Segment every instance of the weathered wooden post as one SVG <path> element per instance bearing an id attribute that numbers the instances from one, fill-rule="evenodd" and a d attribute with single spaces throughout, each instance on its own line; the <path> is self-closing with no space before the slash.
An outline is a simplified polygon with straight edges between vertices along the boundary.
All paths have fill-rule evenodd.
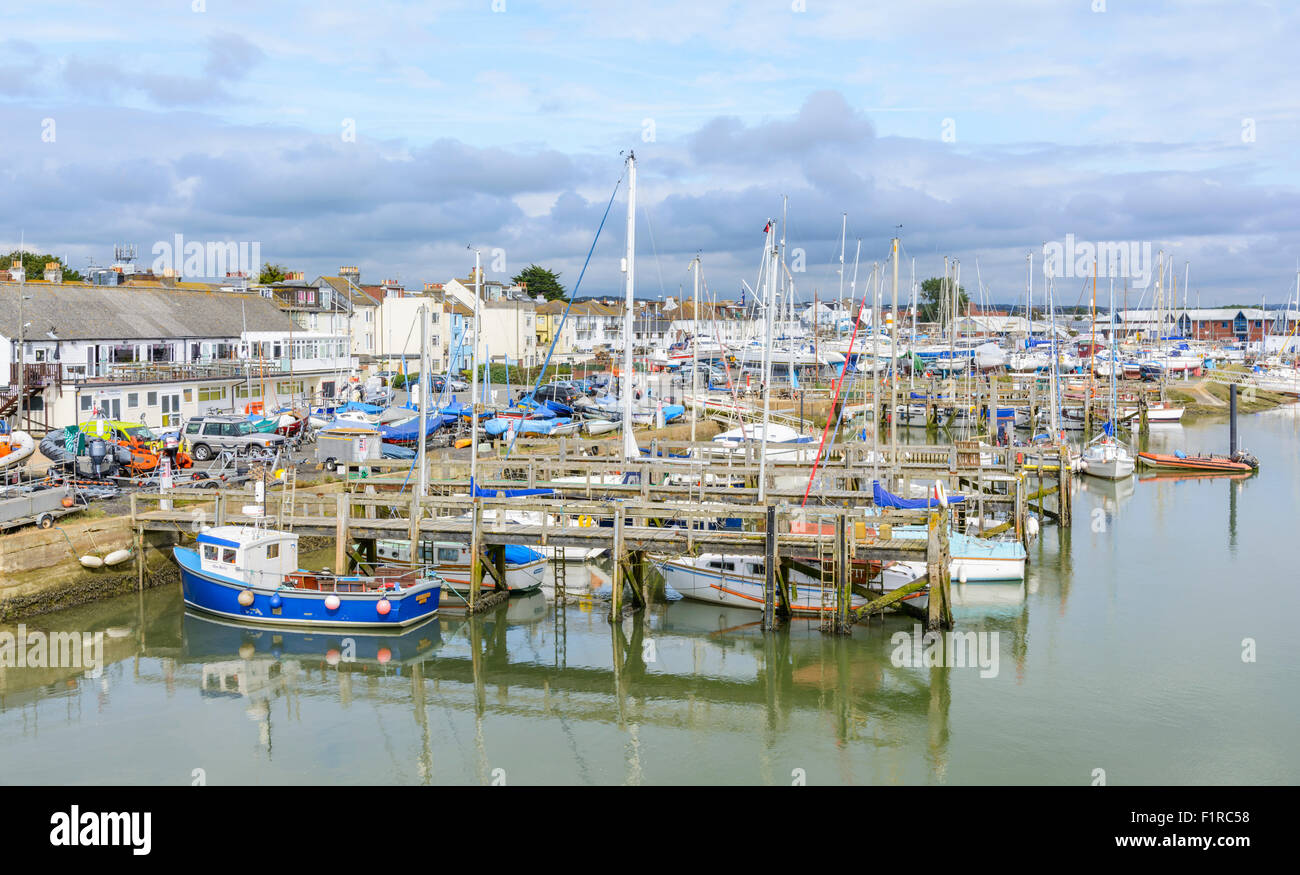
<path id="1" fill-rule="evenodd" d="M 482 578 L 483 572 L 481 551 L 482 545 L 482 505 L 478 498 L 473 498 L 473 505 L 471 539 L 470 549 L 471 557 L 471 570 L 470 593 L 468 608 L 469 612 L 473 613 L 477 607 L 482 586 Z"/>
<path id="2" fill-rule="evenodd" d="M 849 546 L 847 513 L 840 513 L 836 519 L 836 548 L 837 552 L 836 571 L 836 588 L 837 596 L 835 634 L 849 634 L 851 630 L 850 622 L 852 570 Z"/>
<path id="3" fill-rule="evenodd" d="M 1069 469 L 1069 448 L 1063 445 L 1060 449 L 1059 456 L 1058 478 L 1059 524 L 1064 527 L 1071 526 L 1072 484 L 1072 475 Z"/>
<path id="4" fill-rule="evenodd" d="M 620 502 L 615 504 L 614 513 L 614 526 L 612 554 L 614 558 L 613 569 L 611 606 L 611 619 L 616 622 L 621 617 L 622 601 L 622 594 L 624 583 L 622 558 L 624 549 L 624 511 L 623 506 Z"/>
<path id="5" fill-rule="evenodd" d="M 765 554 L 764 570 L 765 576 L 763 620 L 763 627 L 766 631 L 776 628 L 775 616 L 776 588 L 776 505 L 769 505 L 766 509 Z"/>
<path id="6" fill-rule="evenodd" d="M 348 524 L 350 511 L 347 495 L 339 492 L 335 497 L 336 524 L 334 569 L 335 573 L 343 574 L 347 573 L 347 565 L 346 551 L 349 529 Z"/>
<path id="7" fill-rule="evenodd" d="M 929 528 L 927 544 L 927 576 L 929 580 L 927 622 L 927 631 L 952 628 L 950 581 L 950 558 L 948 553 L 946 515 L 941 512 L 931 512 L 929 520 Z"/>

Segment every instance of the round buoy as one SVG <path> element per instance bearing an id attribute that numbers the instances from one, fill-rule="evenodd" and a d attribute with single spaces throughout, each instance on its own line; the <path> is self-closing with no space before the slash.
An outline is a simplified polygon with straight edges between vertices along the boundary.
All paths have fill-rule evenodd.
<path id="1" fill-rule="evenodd" d="M 69 508 L 73 507 L 74 503 L 74 499 L 70 497 L 64 497 L 61 502 L 61 503 L 64 508 Z"/>
<path id="2" fill-rule="evenodd" d="M 386 647 L 382 647 L 378 650 L 377 659 L 380 664 L 386 664 L 391 660 L 392 654 L 390 649 Z"/>
<path id="3" fill-rule="evenodd" d="M 327 610 L 332 611 L 337 610 L 339 607 L 341 602 L 337 595 L 331 594 L 325 598 L 324 604 Z"/>
<path id="4" fill-rule="evenodd" d="M 336 666 L 340 660 L 340 654 L 338 650 L 332 648 L 325 654 L 326 662 L 331 666 Z"/>
<path id="5" fill-rule="evenodd" d="M 967 583 L 968 577 L 967 567 L 963 564 L 959 566 L 958 575 L 959 582 L 963 585 Z"/>
<path id="6" fill-rule="evenodd" d="M 269 598 L 269 604 L 272 609 L 279 609 L 282 605 L 283 601 L 281 597 L 277 592 Z"/>
<path id="7" fill-rule="evenodd" d="M 103 559 L 101 557 L 93 555 L 86 555 L 79 558 L 80 564 L 87 568 L 98 568 L 103 567 L 104 563 Z"/>
<path id="8" fill-rule="evenodd" d="M 248 589 L 245 589 L 240 592 L 237 598 L 239 604 L 244 607 L 248 607 L 252 605 L 254 601 L 254 595 L 252 591 Z"/>
<path id="9" fill-rule="evenodd" d="M 256 654 L 256 647 L 250 642 L 245 642 L 240 645 L 239 652 L 240 658 L 246 660 L 250 659 Z"/>
<path id="10" fill-rule="evenodd" d="M 377 613 L 381 616 L 387 616 L 391 610 L 391 603 L 386 599 L 380 599 L 376 604 Z"/>
<path id="11" fill-rule="evenodd" d="M 1038 520 L 1034 518 L 1029 518 L 1026 523 L 1026 530 L 1031 537 L 1036 536 L 1039 530 L 1039 525 Z"/>

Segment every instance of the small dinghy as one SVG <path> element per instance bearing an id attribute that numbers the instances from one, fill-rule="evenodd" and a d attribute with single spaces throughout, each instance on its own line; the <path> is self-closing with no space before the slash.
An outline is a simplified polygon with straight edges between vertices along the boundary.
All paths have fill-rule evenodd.
<path id="1" fill-rule="evenodd" d="M 1248 453 L 1238 453 L 1233 457 L 1209 455 L 1188 455 L 1180 450 L 1172 454 L 1162 454 L 1143 452 L 1138 454 L 1138 460 L 1143 467 L 1158 470 L 1236 473 L 1248 473 L 1258 469 L 1258 461 Z"/>

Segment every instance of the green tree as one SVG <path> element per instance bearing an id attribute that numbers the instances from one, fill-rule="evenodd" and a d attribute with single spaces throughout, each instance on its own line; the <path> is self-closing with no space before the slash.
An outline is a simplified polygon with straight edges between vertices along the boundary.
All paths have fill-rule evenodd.
<path id="1" fill-rule="evenodd" d="M 267 261 L 263 267 L 258 279 L 259 284 L 266 285 L 284 280 L 289 269 L 283 265 L 277 264 L 273 265 Z"/>
<path id="2" fill-rule="evenodd" d="M 945 281 L 941 278 L 933 277 L 923 281 L 921 285 L 920 311 L 918 315 L 921 320 L 930 322 L 936 321 L 945 309 L 943 305 L 945 297 L 951 295 L 951 286 L 945 287 Z M 958 287 L 959 303 L 959 312 L 965 314 L 969 300 L 963 287 Z"/>
<path id="3" fill-rule="evenodd" d="M 547 301 L 556 300 L 565 300 L 567 291 L 559 281 L 560 274 L 531 263 L 528 267 L 512 278 L 513 283 L 526 285 L 527 290 L 530 295 L 542 294 Z"/>
<path id="4" fill-rule="evenodd" d="M 58 262 L 62 267 L 64 281 L 71 282 L 85 281 L 81 273 L 68 267 L 61 258 L 48 254 L 40 254 L 23 251 L 21 257 L 25 275 L 29 279 L 42 279 L 44 275 L 45 265 L 50 262 Z M 6 271 L 11 267 L 14 259 L 19 257 L 19 251 L 15 250 L 10 253 L 2 266 Z"/>

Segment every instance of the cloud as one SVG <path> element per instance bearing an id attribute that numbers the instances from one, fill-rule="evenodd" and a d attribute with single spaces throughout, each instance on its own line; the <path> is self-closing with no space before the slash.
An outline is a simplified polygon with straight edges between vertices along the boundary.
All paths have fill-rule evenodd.
<path id="1" fill-rule="evenodd" d="M 975 267 L 997 298 L 1015 300 L 1023 286 L 1025 253 L 1072 232 L 1079 239 L 1148 241 L 1191 263 L 1192 285 L 1214 298 L 1284 296 L 1300 244 L 1300 213 L 1292 148 L 1300 135 L 1299 76 L 1288 58 L 1300 13 L 1263 2 L 1110 4 L 1106 14 L 1015 0 L 998 8 L 946 0 L 888 5 L 818 0 L 801 13 L 782 3 L 759 15 L 746 3 L 667 0 L 628 12 L 620 3 L 512 3 L 498 15 L 486 3 L 317 2 L 289 12 L 241 0 L 194 15 L 187 4 L 154 3 L 148 16 L 108 15 L 73 0 L 53 0 L 39 19 L 3 12 L 8 32 L 26 35 L 0 46 L 0 95 L 12 123 L 0 128 L 12 222 L 51 250 L 104 259 L 112 243 L 186 237 L 261 241 L 265 257 L 314 273 L 358 262 L 367 273 L 436 280 L 465 271 L 465 245 L 506 248 L 508 264 L 544 263 L 576 279 L 621 168 L 620 151 L 635 147 L 639 160 L 639 288 L 672 293 L 698 250 L 711 288 L 731 292 L 756 269 L 764 221 L 788 209 L 788 244 L 805 250 L 809 270 L 795 277 L 802 293 L 836 287 L 841 215 L 848 212 L 848 257 L 861 236 L 865 274 L 898 230 L 922 277 L 940 271 L 944 253 L 963 260 L 968 287 Z M 611 210 L 585 284 L 595 291 L 618 287 L 623 228 L 622 195 Z M 41 140 L 41 121 L 57 119 L 58 141 Z M 339 137 L 344 118 L 356 121 L 356 142 Z M 63 32 L 42 22 L 55 18 L 73 23 Z M 951 118 L 957 139 L 941 136 Z"/>

